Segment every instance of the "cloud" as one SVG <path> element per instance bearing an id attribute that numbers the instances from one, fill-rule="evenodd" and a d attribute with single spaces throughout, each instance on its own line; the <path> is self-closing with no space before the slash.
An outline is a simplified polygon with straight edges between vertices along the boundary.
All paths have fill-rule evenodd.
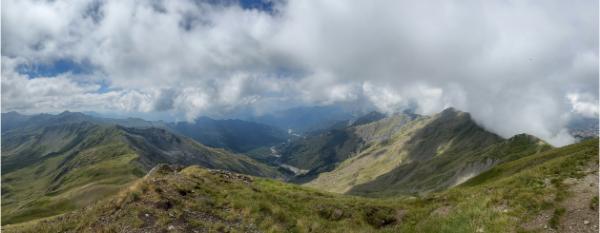
<path id="1" fill-rule="evenodd" d="M 567 97 L 572 107 L 571 111 L 582 116 L 592 118 L 598 118 L 599 110 L 598 104 L 598 100 L 593 97 L 593 96 L 588 94 L 570 93 Z"/>
<path id="2" fill-rule="evenodd" d="M 572 115 L 598 115 L 598 1 L 496 1 L 483 3 L 475 1 L 376 1 L 348 3 L 340 0 L 275 1 L 267 9 L 242 7 L 234 1 L 215 4 L 210 1 L 124 1 L 104 0 L 82 1 L 49 1 L 5 0 L 2 9 L 2 110 L 43 111 L 59 109 L 129 112 L 167 112 L 176 117 L 190 120 L 200 115 L 224 116 L 247 109 L 259 114 L 288 106 L 360 103 L 366 103 L 388 113 L 411 107 L 421 114 L 431 114 L 451 106 L 467 111 L 483 126 L 506 137 L 522 132 L 531 133 L 559 145 L 572 141 L 563 129 Z M 61 59 L 89 65 L 95 69 L 89 74 L 64 73 L 51 77 L 28 78 L 15 68 L 20 64 L 51 63 Z"/>

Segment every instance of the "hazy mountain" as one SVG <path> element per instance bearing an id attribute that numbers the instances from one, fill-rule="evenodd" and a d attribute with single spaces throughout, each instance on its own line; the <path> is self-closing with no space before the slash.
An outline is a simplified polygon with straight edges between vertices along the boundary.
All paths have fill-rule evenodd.
<path id="1" fill-rule="evenodd" d="M 191 138 L 203 144 L 213 147 L 224 148 L 236 152 L 246 152 L 258 148 L 265 147 L 269 147 L 280 143 L 286 141 L 289 137 L 288 133 L 280 129 L 267 125 L 251 122 L 239 120 L 217 120 L 206 117 L 199 118 L 192 123 L 186 122 L 168 123 L 161 121 L 147 121 L 140 118 L 107 118 L 88 115 L 76 112 L 64 112 L 56 115 L 48 114 L 24 115 L 14 112 L 2 113 L 2 132 L 14 129 L 25 129 L 60 124 L 67 122 L 73 123 L 78 122 L 92 122 L 97 124 L 110 125 L 119 125 L 127 127 L 144 128 L 152 127 L 168 129 L 175 132 Z"/>
<path id="2" fill-rule="evenodd" d="M 599 122 L 598 118 L 579 117 L 571 120 L 567 126 L 570 134 L 579 139 L 585 139 L 589 138 L 598 137 L 599 133 Z"/>
<path id="3" fill-rule="evenodd" d="M 122 188 L 141 177 L 154 166 L 160 163 L 187 165 L 197 164 L 203 167 L 222 169 L 259 176 L 280 177 L 275 169 L 255 161 L 243 155 L 233 154 L 224 150 L 207 147 L 188 138 L 171 133 L 167 129 L 155 128 L 129 128 L 118 125 L 103 124 L 87 121 L 85 115 L 68 113 L 53 116 L 43 115 L 31 116 L 28 124 L 2 133 L 2 210 L 3 224 L 18 222 L 54 215 L 85 206 L 98 200 L 117 193 Z"/>
<path id="4" fill-rule="evenodd" d="M 359 117 L 352 121 L 351 125 L 354 126 L 356 126 L 366 124 L 373 122 L 378 121 L 386 117 L 386 115 L 382 113 L 375 111 L 373 111 L 369 113 Z"/>
<path id="5" fill-rule="evenodd" d="M 112 125 L 119 125 L 127 127 L 165 127 L 166 125 L 164 122 L 158 121 L 157 122 L 147 121 L 140 118 L 107 118 L 89 115 L 83 113 L 66 111 L 59 114 L 44 114 L 25 115 L 15 112 L 1 113 L 2 127 L 2 132 L 4 132 L 15 129 L 21 130 L 34 128 L 53 125 L 58 125 L 68 123 L 88 122 L 97 124 Z"/>
<path id="6" fill-rule="evenodd" d="M 289 136 L 288 133 L 278 128 L 262 124 L 239 120 L 216 120 L 206 117 L 197 118 L 193 123 L 185 122 L 169 123 L 168 127 L 174 131 L 194 139 L 206 145 L 213 147 L 226 148 L 236 152 L 246 152 L 257 148 L 274 146 L 287 140 Z"/>
<path id="7" fill-rule="evenodd" d="M 193 167 L 178 170 L 167 166 L 159 166 L 121 195 L 79 211 L 31 224 L 5 227 L 6 232 L 193 232 L 417 232 L 557 232 L 594 232 L 598 225 L 598 140 L 590 140 L 581 143 L 530 155 L 524 155 L 518 159 L 496 165 L 493 169 L 474 177 L 462 185 L 443 192 L 416 198 L 390 198 L 378 199 L 340 195 L 310 189 L 273 180 Z M 517 136 L 516 141 L 527 139 L 527 136 Z"/>
<path id="8" fill-rule="evenodd" d="M 286 130 L 303 133 L 321 129 L 329 127 L 337 122 L 351 120 L 356 116 L 351 112 L 346 110 L 340 106 L 315 106 L 313 107 L 298 107 L 272 113 L 256 117 L 249 117 L 247 120 L 253 121 L 277 127 Z"/>

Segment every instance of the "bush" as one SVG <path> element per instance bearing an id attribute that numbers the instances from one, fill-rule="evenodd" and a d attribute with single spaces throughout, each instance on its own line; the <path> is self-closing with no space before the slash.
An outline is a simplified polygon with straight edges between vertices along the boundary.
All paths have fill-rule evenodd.
<path id="1" fill-rule="evenodd" d="M 385 207 L 369 207 L 365 212 L 365 219 L 367 223 L 376 228 L 379 228 L 387 226 L 393 224 L 397 222 L 397 220 L 395 216 L 396 215 L 396 211 L 394 209 Z"/>
<path id="2" fill-rule="evenodd" d="M 564 214 L 565 210 L 564 208 L 556 208 L 552 217 L 549 222 L 551 228 L 555 229 L 559 229 L 558 228 L 560 221 L 560 217 Z"/>
<path id="3" fill-rule="evenodd" d="M 598 196 L 596 196 L 592 198 L 590 205 L 590 209 L 595 210 L 597 211 L 598 209 L 599 204 L 599 200 Z"/>

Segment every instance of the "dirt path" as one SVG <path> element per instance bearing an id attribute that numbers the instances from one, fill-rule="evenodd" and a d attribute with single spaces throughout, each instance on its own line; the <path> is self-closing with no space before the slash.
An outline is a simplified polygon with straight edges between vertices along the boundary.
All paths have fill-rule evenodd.
<path id="1" fill-rule="evenodd" d="M 591 172 L 582 179 L 568 179 L 564 181 L 569 187 L 569 195 L 561 205 L 565 210 L 565 212 L 561 219 L 560 226 L 560 232 L 575 233 L 598 233 L 599 219 L 598 208 L 592 209 L 592 199 L 598 196 L 598 184 L 599 180 L 597 170 Z"/>

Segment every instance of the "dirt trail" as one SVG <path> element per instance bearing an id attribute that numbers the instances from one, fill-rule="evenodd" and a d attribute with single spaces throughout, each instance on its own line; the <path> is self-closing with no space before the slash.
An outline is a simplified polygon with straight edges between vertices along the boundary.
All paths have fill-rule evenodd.
<path id="1" fill-rule="evenodd" d="M 568 179 L 564 182 L 569 185 L 569 195 L 562 204 L 562 206 L 565 210 L 564 216 L 562 216 L 560 226 L 560 232 L 575 233 L 598 233 L 599 217 L 598 208 L 592 209 L 592 199 L 598 196 L 598 185 L 599 179 L 597 171 L 592 171 L 582 179 Z"/>

